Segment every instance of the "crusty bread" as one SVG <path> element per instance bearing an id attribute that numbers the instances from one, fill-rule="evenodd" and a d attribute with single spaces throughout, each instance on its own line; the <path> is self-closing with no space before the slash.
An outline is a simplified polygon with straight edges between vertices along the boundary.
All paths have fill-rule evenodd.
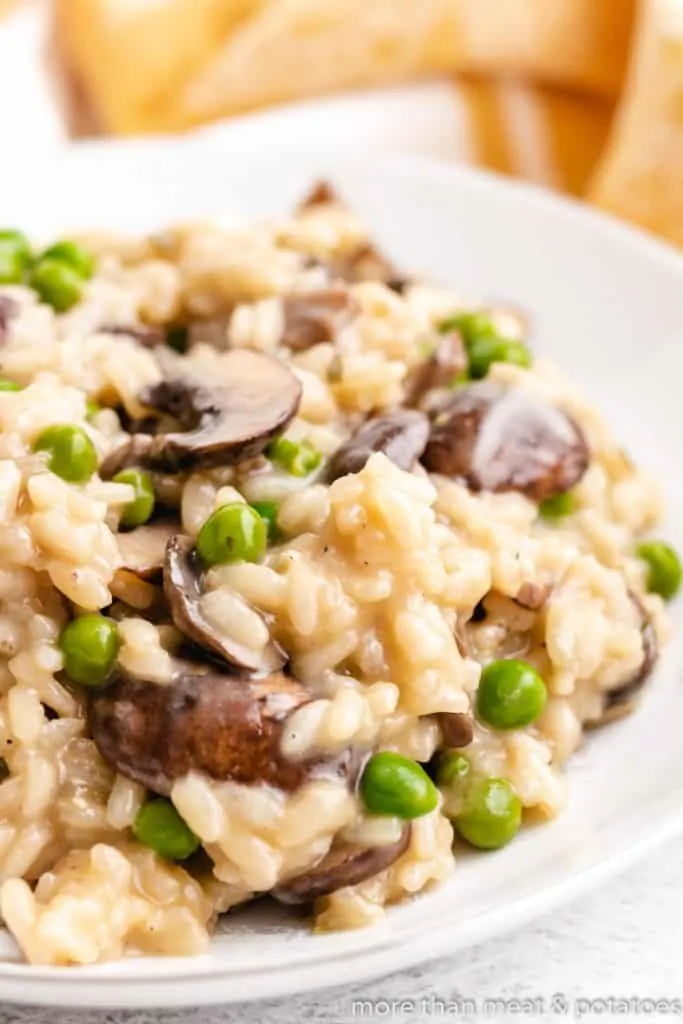
<path id="1" fill-rule="evenodd" d="M 612 94 L 618 89 L 626 62 L 634 0 L 145 0 L 55 0 L 59 35 L 68 64 L 81 82 L 105 129 L 127 132 L 181 129 L 233 113 L 344 88 L 371 85 L 435 71 L 509 73 L 597 93 Z"/>
<path id="2" fill-rule="evenodd" d="M 96 121 L 106 130 L 124 133 L 155 129 L 157 111 L 165 110 L 171 101 L 243 18 L 255 13 L 268 0 L 53 0 L 55 34 L 65 75 L 89 108 L 87 119 L 89 123 Z"/>
<path id="3" fill-rule="evenodd" d="M 608 133 L 614 104 L 606 98 L 571 94 L 547 87 L 512 81 L 475 79 L 454 83 L 465 126 L 465 140 L 462 156 L 474 165 L 522 178 L 547 187 L 581 196 L 593 172 Z"/>
<path id="4" fill-rule="evenodd" d="M 591 199 L 605 209 L 637 224 L 679 245 L 683 245 L 683 190 L 681 186 L 681 169 L 683 165 L 683 4 L 678 0 L 643 0 L 637 45 L 634 51 L 630 74 L 611 137 L 590 192 Z"/>

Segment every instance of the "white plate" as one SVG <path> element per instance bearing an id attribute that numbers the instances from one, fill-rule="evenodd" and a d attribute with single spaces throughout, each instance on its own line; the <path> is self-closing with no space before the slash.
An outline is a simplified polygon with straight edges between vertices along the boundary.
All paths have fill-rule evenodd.
<path id="1" fill-rule="evenodd" d="M 504 298 L 531 311 L 534 326 L 533 347 L 556 358 L 610 416 L 633 455 L 669 478 L 670 537 L 683 548 L 681 467 L 683 348 L 683 263 L 674 252 L 579 207 L 494 178 L 415 158 L 394 158 L 354 164 L 338 158 L 327 162 L 264 149 L 239 152 L 162 142 L 120 146 L 92 146 L 11 168 L 4 157 L 0 177 L 0 224 L 13 223 L 46 237 L 66 227 L 98 225 L 142 229 L 199 214 L 252 218 L 288 210 L 317 175 L 326 172 L 402 266 L 429 273 L 475 298 Z M 134 960 L 88 969 L 45 969 L 0 962 L 0 998 L 9 1001 L 79 1006 L 171 1006 L 258 999 L 362 980 L 452 952 L 520 924 L 622 868 L 683 825 L 683 689 L 681 677 L 683 646 L 678 640 L 669 649 L 639 714 L 594 736 L 570 766 L 571 802 L 566 812 L 555 824 L 528 830 L 503 852 L 462 858 L 452 884 L 392 911 L 383 927 L 314 938 L 302 924 L 262 908 L 230 917 L 207 955 L 193 960 Z M 17 958 L 8 940 L 0 939 L 0 955 Z"/>

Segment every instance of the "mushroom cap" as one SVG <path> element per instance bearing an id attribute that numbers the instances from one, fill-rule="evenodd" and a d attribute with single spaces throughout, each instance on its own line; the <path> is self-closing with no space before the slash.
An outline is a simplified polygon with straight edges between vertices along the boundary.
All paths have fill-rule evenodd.
<path id="1" fill-rule="evenodd" d="M 426 415 L 416 410 L 398 409 L 367 421 L 335 452 L 327 467 L 327 481 L 331 482 L 347 474 L 360 472 L 374 453 L 381 452 L 402 469 L 410 470 L 423 453 L 429 434 L 429 423 Z"/>
<path id="2" fill-rule="evenodd" d="M 378 874 L 393 864 L 408 848 L 411 832 L 410 826 L 406 824 L 399 839 L 392 843 L 369 847 L 349 842 L 335 843 L 326 855 L 318 863 L 301 874 L 278 885 L 271 894 L 280 902 L 291 905 L 311 903 L 316 899 L 342 888 L 358 884 Z"/>
<path id="3" fill-rule="evenodd" d="M 111 685 L 93 693 L 89 709 L 90 732 L 103 758 L 122 774 L 165 796 L 171 792 L 174 781 L 196 770 L 216 780 L 247 784 L 267 783 L 291 791 L 311 777 L 354 778 L 358 767 L 352 749 L 334 757 L 320 755 L 297 761 L 285 758 L 281 752 L 281 737 L 289 714 L 312 698 L 299 682 L 280 673 L 251 678 L 229 675 L 207 664 L 177 659 L 174 680 L 166 685 L 135 677 L 121 669 Z"/>
<path id="4" fill-rule="evenodd" d="M 473 741 L 474 729 L 472 716 L 464 713 L 448 712 L 437 713 L 437 719 L 445 746 L 452 748 L 466 747 Z"/>
<path id="5" fill-rule="evenodd" d="M 168 540 L 163 563 L 163 580 L 164 590 L 175 626 L 197 644 L 238 670 L 250 672 L 271 672 L 283 667 L 287 659 L 281 648 L 272 640 L 263 652 L 257 652 L 233 639 L 222 635 L 205 617 L 201 608 L 202 589 L 201 584 L 202 568 L 195 553 L 192 539 L 177 534 Z"/>
<path id="6" fill-rule="evenodd" d="M 111 476 L 126 465 L 138 465 L 154 471 L 171 472 L 236 464 L 261 454 L 271 439 L 283 431 L 297 413 L 302 393 L 301 384 L 291 370 L 274 358 L 244 348 L 226 352 L 221 362 L 221 378 L 212 384 L 190 376 L 175 376 L 143 389 L 138 398 L 152 411 L 176 418 L 184 429 L 154 435 L 137 434 L 107 458 L 100 469 L 103 476 Z"/>
<path id="7" fill-rule="evenodd" d="M 406 278 L 399 275 L 390 260 L 371 242 L 362 242 L 352 249 L 338 254 L 327 263 L 330 280 L 341 280 L 350 284 L 368 281 L 384 283 L 393 290 L 401 292 L 409 282 Z"/>
<path id="8" fill-rule="evenodd" d="M 341 204 L 342 200 L 332 184 L 324 179 L 320 179 L 314 183 L 310 190 L 305 195 L 298 205 L 298 211 L 301 212 L 319 205 L 324 205 L 330 203 Z"/>
<path id="9" fill-rule="evenodd" d="M 345 287 L 331 287 L 322 289 L 285 295 L 282 300 L 285 323 L 281 343 L 294 352 L 302 352 L 320 343 L 333 342 L 339 332 L 361 313 L 361 306 Z"/>
<path id="10" fill-rule="evenodd" d="M 162 519 L 139 526 L 132 530 L 118 533 L 116 539 L 123 563 L 122 568 L 132 573 L 142 580 L 157 582 L 161 582 L 167 544 L 178 531 L 178 521 Z"/>
<path id="11" fill-rule="evenodd" d="M 607 724 L 632 712 L 637 705 L 640 694 L 653 672 L 659 657 L 659 646 L 656 634 L 650 618 L 640 599 L 632 592 L 632 599 L 641 616 L 641 631 L 643 654 L 641 665 L 631 678 L 606 693 L 603 711 L 599 718 L 585 724 L 594 728 Z"/>
<path id="12" fill-rule="evenodd" d="M 581 429 L 566 412 L 543 401 L 520 387 L 507 388 L 487 380 L 459 389 L 438 407 L 422 462 L 428 470 L 465 480 L 471 489 L 496 492 L 517 491 L 538 502 L 568 490 L 580 480 L 589 465 L 589 449 Z"/>
<path id="13" fill-rule="evenodd" d="M 410 406 L 419 406 L 427 394 L 434 389 L 448 387 L 456 377 L 467 369 L 468 362 L 467 355 L 461 334 L 454 330 L 438 336 L 437 343 L 431 354 L 411 371 L 406 384 L 405 403 Z"/>

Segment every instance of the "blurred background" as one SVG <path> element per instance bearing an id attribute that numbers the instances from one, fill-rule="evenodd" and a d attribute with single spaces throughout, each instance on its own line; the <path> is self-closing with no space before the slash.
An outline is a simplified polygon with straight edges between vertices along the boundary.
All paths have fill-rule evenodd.
<path id="1" fill-rule="evenodd" d="M 0 131 L 4 148 L 34 150 L 88 138 L 193 133 L 219 140 L 222 132 L 246 132 L 270 123 L 277 145 L 335 146 L 345 150 L 400 149 L 434 154 L 529 180 L 595 204 L 678 245 L 683 245 L 683 191 L 678 183 L 683 165 L 683 0 L 0 0 Z"/>

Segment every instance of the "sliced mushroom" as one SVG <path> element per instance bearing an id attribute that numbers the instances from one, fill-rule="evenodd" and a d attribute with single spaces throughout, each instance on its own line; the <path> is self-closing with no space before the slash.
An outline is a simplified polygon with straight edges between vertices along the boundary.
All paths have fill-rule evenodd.
<path id="1" fill-rule="evenodd" d="M 232 314 L 210 319 L 193 321 L 187 325 L 187 348 L 191 349 L 197 345 L 204 344 L 218 351 L 225 351 L 230 347 L 229 334 L 228 332 Z"/>
<path id="2" fill-rule="evenodd" d="M 281 342 L 294 352 L 304 351 L 320 343 L 333 342 L 340 331 L 361 313 L 359 302 L 344 288 L 337 287 L 290 294 L 283 297 L 283 308 L 285 324 Z"/>
<path id="3" fill-rule="evenodd" d="M 529 581 L 524 583 L 520 588 L 516 595 L 512 600 L 523 609 L 531 611 L 539 611 L 546 603 L 550 595 L 551 589 L 548 585 Z"/>
<path id="4" fill-rule="evenodd" d="M 251 672 L 271 672 L 283 667 L 287 659 L 281 648 L 272 640 L 263 651 L 258 651 L 221 634 L 204 616 L 201 606 L 201 567 L 194 552 L 194 545 L 190 538 L 178 535 L 169 539 L 166 549 L 163 573 L 164 590 L 175 626 L 194 642 L 234 667 Z"/>
<path id="5" fill-rule="evenodd" d="M 218 781 L 232 781 L 247 785 L 265 783 L 292 791 L 308 779 L 322 777 L 355 780 L 359 765 L 355 751 L 347 750 L 335 757 L 314 756 L 300 761 L 288 760 L 281 754 L 281 739 L 289 714 L 312 698 L 297 681 L 280 673 L 251 678 L 226 674 L 207 664 L 178 660 L 173 682 L 161 684 L 120 671 L 113 684 L 94 693 L 89 708 L 89 729 L 102 757 L 120 773 L 163 795 L 170 794 L 174 781 L 196 770 Z"/>
<path id="6" fill-rule="evenodd" d="M 630 714 L 636 707 L 642 690 L 655 668 L 659 655 L 659 647 L 656 634 L 649 616 L 641 601 L 635 594 L 630 594 L 640 614 L 642 625 L 641 629 L 643 656 L 641 665 L 632 678 L 607 693 L 603 710 L 599 719 L 585 723 L 588 727 L 599 727 Z"/>
<path id="7" fill-rule="evenodd" d="M 459 748 L 468 746 L 473 741 L 474 730 L 472 717 L 466 713 L 443 712 L 437 714 L 436 718 L 440 727 L 444 745 L 450 748 Z"/>
<path id="8" fill-rule="evenodd" d="M 185 376 L 162 381 L 143 390 L 138 397 L 142 403 L 159 414 L 167 414 L 178 420 L 182 429 L 157 435 L 137 434 L 108 457 L 101 466 L 101 475 L 108 477 L 127 465 L 138 465 L 154 471 L 173 472 L 197 468 L 232 465 L 261 454 L 271 439 L 283 431 L 296 413 L 301 399 L 301 385 L 292 372 L 276 359 L 248 350 L 234 350 L 225 354 L 221 366 L 221 380 L 213 385 Z"/>
<path id="9" fill-rule="evenodd" d="M 449 386 L 453 379 L 466 370 L 468 364 L 467 355 L 461 335 L 455 330 L 439 336 L 433 352 L 413 370 L 406 384 L 405 403 L 410 406 L 418 406 L 430 390 Z"/>
<path id="10" fill-rule="evenodd" d="M 535 501 L 541 501 L 570 489 L 581 479 L 589 464 L 589 449 L 583 433 L 573 419 L 561 409 L 546 403 L 520 388 L 506 388 L 496 383 L 484 381 L 457 391 L 442 404 L 436 413 L 423 461 L 428 470 L 464 480 L 471 489 L 497 492 L 518 491 Z"/>
<path id="11" fill-rule="evenodd" d="M 324 180 L 320 180 L 314 184 L 310 191 L 305 196 L 298 206 L 298 211 L 303 211 L 317 206 L 335 203 L 340 205 L 341 201 L 340 198 L 330 183 Z"/>
<path id="12" fill-rule="evenodd" d="M 369 281 L 377 281 L 385 284 L 393 290 L 401 293 L 409 283 L 409 279 L 398 274 L 390 261 L 372 244 L 368 242 L 362 244 L 351 250 L 334 257 L 327 265 L 328 272 L 331 280 L 341 280 L 347 283 L 357 283 Z"/>
<path id="13" fill-rule="evenodd" d="M 123 563 L 122 568 L 143 580 L 151 582 L 161 582 L 167 543 L 178 532 L 178 522 L 174 520 L 160 520 L 137 527 L 130 531 L 117 534 L 117 542 Z"/>
<path id="14" fill-rule="evenodd" d="M 463 658 L 468 658 L 472 657 L 472 646 L 468 631 L 468 622 L 457 617 L 453 633 L 459 652 Z"/>
<path id="15" fill-rule="evenodd" d="M 327 467 L 327 481 L 331 482 L 347 474 L 360 472 L 374 452 L 382 452 L 403 470 L 410 470 L 423 453 L 429 434 L 429 425 L 426 415 L 416 410 L 398 409 L 365 422 L 335 453 Z"/>
<path id="16" fill-rule="evenodd" d="M 356 843 L 342 842 L 335 844 L 321 861 L 300 875 L 282 883 L 273 890 L 272 895 L 280 902 L 291 905 L 311 903 L 318 898 L 348 886 L 356 885 L 378 874 L 393 864 L 408 848 L 411 831 L 410 826 L 406 825 L 399 839 L 392 843 L 378 846 L 366 847 Z"/>
<path id="17" fill-rule="evenodd" d="M 6 342 L 10 320 L 18 313 L 19 309 L 18 303 L 12 298 L 6 295 L 0 295 L 0 347 Z"/>

